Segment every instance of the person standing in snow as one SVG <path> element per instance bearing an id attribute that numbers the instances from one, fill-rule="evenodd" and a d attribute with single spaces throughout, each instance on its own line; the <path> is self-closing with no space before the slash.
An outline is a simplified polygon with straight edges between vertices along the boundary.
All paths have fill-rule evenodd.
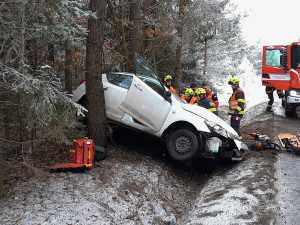
<path id="1" fill-rule="evenodd" d="M 197 105 L 207 109 L 212 112 L 216 115 L 218 115 L 218 112 L 215 105 L 213 101 L 209 99 L 205 96 L 206 92 L 203 88 L 197 88 L 195 92 L 195 96 L 197 100 L 197 102 L 193 104 L 196 105 Z"/>
<path id="2" fill-rule="evenodd" d="M 272 110 L 272 105 L 274 101 L 274 97 L 273 92 L 277 89 L 273 87 L 268 87 L 267 85 L 265 90 L 267 95 L 268 95 L 269 101 L 267 106 L 266 111 L 271 112 Z M 283 91 L 281 90 L 277 90 L 277 94 L 280 99 L 284 97 Z"/>
<path id="3" fill-rule="evenodd" d="M 242 141 L 242 136 L 240 130 L 240 123 L 243 117 L 245 108 L 246 108 L 246 103 L 245 96 L 244 92 L 239 86 L 240 81 L 236 78 L 232 77 L 228 83 L 232 87 L 233 93 L 229 100 L 229 110 L 228 114 L 231 115 L 231 127 L 238 133 L 240 141 L 241 139 Z"/>
<path id="4" fill-rule="evenodd" d="M 214 102 L 216 109 L 218 109 L 219 105 L 218 97 L 217 97 L 216 93 L 211 90 L 211 86 L 209 84 L 205 84 L 204 83 L 203 88 L 206 92 L 206 97 Z"/>
<path id="5" fill-rule="evenodd" d="M 171 86 L 172 84 L 172 77 L 170 75 L 166 75 L 164 79 L 165 85 L 169 90 L 176 94 L 177 94 L 175 89 Z"/>

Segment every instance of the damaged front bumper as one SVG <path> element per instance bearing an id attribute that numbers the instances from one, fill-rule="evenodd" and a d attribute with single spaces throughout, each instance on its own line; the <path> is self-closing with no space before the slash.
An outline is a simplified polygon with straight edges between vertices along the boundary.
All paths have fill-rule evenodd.
<path id="1" fill-rule="evenodd" d="M 220 135 L 212 135 L 211 133 L 210 137 L 207 137 L 206 145 L 205 148 L 205 152 L 213 155 L 219 158 L 234 161 L 241 161 L 243 158 L 245 153 L 248 149 L 247 145 L 245 144 L 241 141 L 234 139 L 229 139 L 224 137 Z"/>
<path id="2" fill-rule="evenodd" d="M 205 121 L 206 124 L 211 132 L 212 133 L 206 133 L 206 145 L 204 149 L 207 152 L 212 153 L 218 157 L 220 158 L 227 159 L 234 161 L 240 161 L 242 160 L 245 153 L 248 149 L 247 145 L 238 139 L 239 138 L 236 132 L 230 131 L 224 127 L 221 126 L 213 122 L 209 121 Z"/>

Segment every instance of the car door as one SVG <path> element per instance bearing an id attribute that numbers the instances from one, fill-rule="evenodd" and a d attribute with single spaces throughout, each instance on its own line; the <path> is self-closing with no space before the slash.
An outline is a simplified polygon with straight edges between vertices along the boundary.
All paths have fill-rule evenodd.
<path id="1" fill-rule="evenodd" d="M 285 70 L 282 65 L 281 61 L 282 61 L 281 45 L 277 45 L 275 46 L 264 46 L 263 49 L 263 53 L 262 74 L 262 84 L 266 86 L 269 86 L 274 87 L 277 89 L 284 90 L 288 90 L 290 86 L 290 81 L 291 79 L 289 70 Z"/>
<path id="2" fill-rule="evenodd" d="M 124 100 L 120 105 L 119 108 L 137 120 L 141 123 L 157 132 L 161 129 L 168 115 L 171 108 L 171 104 L 167 96 L 165 88 L 159 80 L 157 75 L 154 71 L 140 56 L 136 55 L 135 60 L 135 67 L 134 72 L 136 76 L 133 76 L 132 83 Z"/>

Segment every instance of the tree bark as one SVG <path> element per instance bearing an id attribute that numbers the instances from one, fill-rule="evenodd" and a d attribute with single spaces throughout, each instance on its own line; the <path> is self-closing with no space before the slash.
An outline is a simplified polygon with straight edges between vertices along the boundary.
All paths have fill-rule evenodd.
<path id="1" fill-rule="evenodd" d="M 103 59 L 103 46 L 104 38 L 105 6 L 105 1 L 91 0 L 90 3 L 90 10 L 96 13 L 97 19 L 89 19 L 88 23 L 89 31 L 87 42 L 87 47 L 86 64 L 87 68 L 86 81 L 86 92 L 88 115 L 88 132 L 89 138 L 93 139 L 96 145 L 106 146 L 107 140 L 106 130 L 107 130 L 105 107 L 104 91 L 102 81 Z"/>
<path id="2" fill-rule="evenodd" d="M 184 12 L 186 5 L 186 0 L 179 0 L 179 11 L 177 31 L 178 33 L 178 41 L 176 49 L 175 64 L 174 73 L 173 80 L 174 78 L 173 84 L 174 88 L 178 91 L 181 80 L 182 75 L 181 72 L 181 64 L 182 48 L 183 36 L 184 16 Z"/>
<path id="3" fill-rule="evenodd" d="M 203 76 L 204 76 L 206 75 L 207 65 L 208 64 L 207 59 L 208 45 L 208 41 L 205 37 L 204 42 L 204 63 L 203 72 Z"/>
<path id="4" fill-rule="evenodd" d="M 0 146 L 0 199 L 4 197 L 4 193 L 3 180 L 4 175 L 3 172 L 3 159 L 2 150 Z"/>
<path id="5" fill-rule="evenodd" d="M 65 89 L 69 95 L 70 94 L 72 93 L 72 72 L 71 68 L 72 62 L 72 50 L 71 50 L 67 47 L 65 47 Z"/>
<path id="6" fill-rule="evenodd" d="M 130 5 L 130 13 L 129 17 L 130 21 L 129 28 L 129 61 L 128 59 L 129 65 L 126 65 L 126 67 L 127 71 L 131 72 L 133 68 L 135 51 L 136 52 L 138 52 L 139 47 L 140 43 L 140 34 L 139 30 L 140 26 L 140 0 L 133 0 Z"/>

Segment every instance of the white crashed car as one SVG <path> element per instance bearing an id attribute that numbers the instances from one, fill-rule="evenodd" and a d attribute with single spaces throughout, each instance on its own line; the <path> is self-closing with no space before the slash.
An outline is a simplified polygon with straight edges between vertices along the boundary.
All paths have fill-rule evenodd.
<path id="1" fill-rule="evenodd" d="M 246 145 L 239 140 L 238 135 L 233 128 L 220 118 L 206 109 L 199 106 L 188 104 L 177 96 L 169 91 L 160 81 L 156 73 L 137 53 L 135 57 L 134 73 L 115 72 L 102 75 L 102 80 L 105 91 L 106 114 L 108 121 L 116 124 L 134 129 L 154 136 L 166 143 L 168 152 L 173 159 L 180 161 L 187 161 L 199 156 L 213 156 L 220 158 L 234 160 L 241 160 L 247 147 Z M 76 102 L 84 106 L 86 97 L 85 82 L 82 82 L 79 86 L 73 93 L 72 99 Z"/>

